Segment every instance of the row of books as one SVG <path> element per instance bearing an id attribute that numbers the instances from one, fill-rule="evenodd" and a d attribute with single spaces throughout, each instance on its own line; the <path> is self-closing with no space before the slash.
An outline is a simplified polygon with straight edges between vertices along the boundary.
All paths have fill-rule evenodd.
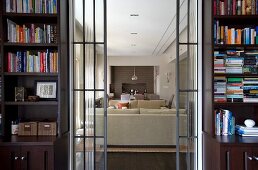
<path id="1" fill-rule="evenodd" d="M 258 102 L 258 78 L 227 78 L 224 76 L 215 76 L 214 79 L 214 101 L 217 102 L 246 102 L 244 103 L 253 102 Z"/>
<path id="2" fill-rule="evenodd" d="M 223 109 L 215 109 L 215 135 L 234 135 L 235 133 L 235 120 L 234 116 L 233 116 L 231 111 Z"/>
<path id="3" fill-rule="evenodd" d="M 253 44 L 258 44 L 258 26 L 253 27 L 241 28 L 243 29 L 231 27 L 223 25 L 220 25 L 220 24 L 218 20 L 215 20 L 214 23 L 214 43 L 217 44 L 244 44 L 248 45 Z"/>
<path id="4" fill-rule="evenodd" d="M 53 14 L 57 13 L 57 0 L 6 0 L 6 12 L 19 13 L 36 13 L 49 14 Z"/>
<path id="5" fill-rule="evenodd" d="M 51 73 L 58 72 L 58 52 L 56 51 L 51 51 L 48 50 L 44 51 L 18 51 L 15 53 L 8 52 L 7 59 L 7 72 L 49 72 Z"/>
<path id="6" fill-rule="evenodd" d="M 213 7 L 214 5 L 214 15 L 253 15 L 258 14 L 258 0 L 214 0 Z"/>
<path id="7" fill-rule="evenodd" d="M 34 24 L 27 25 L 23 24 L 24 25 L 19 25 L 12 21 L 8 19 L 7 20 L 7 32 L 8 30 L 7 38 L 9 42 L 22 43 L 56 43 L 57 41 L 57 30 L 56 25 L 48 25 L 44 24 L 40 26 L 37 26 Z"/>
<path id="8" fill-rule="evenodd" d="M 214 73 L 220 74 L 218 73 L 237 74 L 258 74 L 258 51 L 246 51 L 229 50 L 225 51 L 214 51 Z"/>

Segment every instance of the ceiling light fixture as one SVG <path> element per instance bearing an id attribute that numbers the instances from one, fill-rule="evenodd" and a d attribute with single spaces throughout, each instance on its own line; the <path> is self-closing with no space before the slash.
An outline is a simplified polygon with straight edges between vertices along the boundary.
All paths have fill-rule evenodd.
<path id="1" fill-rule="evenodd" d="M 130 16 L 134 16 L 135 17 L 140 15 L 138 14 L 130 14 Z"/>
<path id="2" fill-rule="evenodd" d="M 131 46 L 136 46 L 136 44 L 131 44 Z"/>
<path id="3" fill-rule="evenodd" d="M 134 68 L 134 75 L 130 78 L 134 81 L 138 79 L 138 78 L 135 74 L 135 66 Z"/>
<path id="4" fill-rule="evenodd" d="M 130 34 L 135 35 L 139 34 L 136 32 L 131 32 Z"/>

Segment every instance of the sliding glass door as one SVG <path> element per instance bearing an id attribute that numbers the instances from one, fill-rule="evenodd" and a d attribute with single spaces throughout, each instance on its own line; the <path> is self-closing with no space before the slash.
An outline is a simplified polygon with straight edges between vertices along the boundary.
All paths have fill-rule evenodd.
<path id="1" fill-rule="evenodd" d="M 106 10 L 106 0 L 72 0 L 70 4 L 72 12 L 71 30 L 73 31 L 71 46 L 72 51 L 71 58 L 71 76 L 72 80 L 71 87 L 72 94 L 71 105 L 71 124 L 72 128 L 71 139 L 71 168 L 78 170 L 104 170 L 106 166 L 107 155 L 106 154 L 106 108 L 107 103 L 106 96 L 106 76 L 107 69 L 106 44 L 106 20 L 105 16 Z"/>
<path id="2" fill-rule="evenodd" d="M 198 115 L 199 111 L 198 104 L 198 97 L 199 93 L 198 88 L 200 84 L 198 84 L 198 27 L 198 0 L 177 0 L 177 35 L 176 39 L 177 45 L 177 50 L 176 67 L 177 77 L 176 81 L 177 87 L 177 96 L 176 94 L 177 104 L 176 103 L 177 112 L 177 170 L 182 169 L 179 167 L 187 167 L 187 170 L 199 170 L 198 163 L 198 129 L 197 131 L 198 123 Z M 179 109 L 184 109 L 186 114 L 179 114 Z"/>

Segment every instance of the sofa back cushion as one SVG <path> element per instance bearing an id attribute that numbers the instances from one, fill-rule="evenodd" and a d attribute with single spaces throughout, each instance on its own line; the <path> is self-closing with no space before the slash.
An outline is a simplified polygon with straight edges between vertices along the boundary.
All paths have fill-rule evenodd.
<path id="1" fill-rule="evenodd" d="M 129 101 L 129 108 L 132 109 L 138 108 L 138 100 L 133 100 Z"/>
<path id="2" fill-rule="evenodd" d="M 160 107 L 165 106 L 166 102 L 165 104 L 165 100 L 138 100 L 138 108 L 154 109 L 160 109 Z"/>
<path id="3" fill-rule="evenodd" d="M 107 114 L 139 114 L 139 112 L 140 114 L 139 109 L 107 109 Z"/>

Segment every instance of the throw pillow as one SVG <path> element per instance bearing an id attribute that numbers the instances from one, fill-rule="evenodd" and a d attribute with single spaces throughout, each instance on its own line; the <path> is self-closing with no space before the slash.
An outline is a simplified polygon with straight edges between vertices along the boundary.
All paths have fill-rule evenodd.
<path id="1" fill-rule="evenodd" d="M 127 103 L 118 103 L 117 106 L 118 109 L 122 109 L 122 107 L 127 107 L 128 109 L 129 105 L 129 102 L 125 102 Z"/>

